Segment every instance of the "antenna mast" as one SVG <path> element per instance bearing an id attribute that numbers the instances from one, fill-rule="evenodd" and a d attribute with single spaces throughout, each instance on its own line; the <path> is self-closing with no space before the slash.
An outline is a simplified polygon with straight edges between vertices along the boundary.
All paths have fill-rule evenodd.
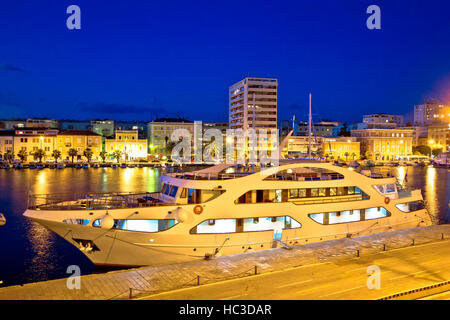
<path id="1" fill-rule="evenodd" d="M 308 156 L 310 160 L 311 158 L 311 128 L 312 122 L 311 105 L 311 92 L 309 95 L 309 131 L 309 149 Z"/>

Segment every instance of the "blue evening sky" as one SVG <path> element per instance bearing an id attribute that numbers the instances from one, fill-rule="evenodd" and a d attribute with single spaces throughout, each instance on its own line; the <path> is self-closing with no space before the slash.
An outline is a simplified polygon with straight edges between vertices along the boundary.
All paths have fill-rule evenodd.
<path id="1" fill-rule="evenodd" d="M 0 118 L 29 117 L 71 118 L 76 119 L 109 118 L 120 120 L 151 120 L 158 116 L 183 116 L 192 120 L 228 121 L 228 86 L 245 76 L 279 78 L 278 119 L 306 118 L 308 93 L 312 92 L 315 119 L 324 118 L 350 122 L 361 121 L 363 114 L 384 112 L 398 114 L 411 114 L 414 104 L 422 103 L 424 99 L 435 98 L 443 102 L 450 102 L 450 0 L 376 0 L 254 1 L 190 0 L 180 1 L 126 0 L 103 1 L 97 0 L 1 0 L 0 5 Z M 66 25 L 66 7 L 76 3 L 81 9 L 81 30 L 67 30 Z M 366 9 L 371 3 L 381 7 L 381 30 L 367 30 L 366 25 Z"/>

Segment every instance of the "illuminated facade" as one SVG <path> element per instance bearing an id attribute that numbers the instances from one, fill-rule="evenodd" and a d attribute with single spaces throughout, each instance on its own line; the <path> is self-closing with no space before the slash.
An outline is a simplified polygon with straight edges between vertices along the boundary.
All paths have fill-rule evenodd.
<path id="1" fill-rule="evenodd" d="M 62 159 L 67 160 L 71 160 L 72 158 L 69 154 L 69 150 L 73 149 L 77 150 L 77 156 L 73 159 L 80 160 L 85 159 L 83 154 L 85 150 L 89 148 L 93 152 L 92 160 L 96 160 L 100 159 L 100 153 L 102 150 L 102 139 L 100 135 L 90 131 L 86 130 L 67 130 L 57 135 L 56 142 L 56 149 L 61 152 Z"/>
<path id="2" fill-rule="evenodd" d="M 12 130 L 0 130 L 0 159 L 4 159 L 4 155 L 9 151 L 14 151 L 13 145 L 14 137 L 14 131 Z"/>
<path id="3" fill-rule="evenodd" d="M 327 158 L 351 160 L 360 159 L 360 142 L 357 141 L 355 137 L 340 137 L 338 138 L 324 138 L 322 144 L 322 153 L 325 158 Z"/>
<path id="4" fill-rule="evenodd" d="M 169 156 L 171 152 L 168 147 L 171 140 L 171 136 L 174 131 L 178 129 L 186 129 L 190 134 L 193 139 L 194 135 L 194 122 L 186 119 L 176 118 L 160 118 L 153 121 L 148 124 L 147 131 L 148 129 L 147 136 L 150 143 L 149 148 L 149 153 L 157 155 L 164 155 Z"/>
<path id="5" fill-rule="evenodd" d="M 385 161 L 394 160 L 408 157 L 408 156 L 412 155 L 412 149 L 413 143 L 414 129 L 406 128 L 400 128 L 396 129 L 373 129 L 353 130 L 351 131 L 352 137 L 356 137 L 360 143 L 361 153 L 370 159 Z"/>
<path id="6" fill-rule="evenodd" d="M 113 158 L 114 151 L 119 150 L 122 152 L 121 159 L 126 161 L 133 160 L 146 160 L 148 155 L 147 149 L 148 141 L 147 139 L 139 139 L 137 130 L 115 130 L 115 139 L 105 139 L 105 148 L 110 158 Z"/>
<path id="7" fill-rule="evenodd" d="M 427 127 L 427 145 L 432 149 L 441 149 L 443 152 L 450 151 L 450 125 L 434 125 Z"/>
<path id="8" fill-rule="evenodd" d="M 14 137 L 14 152 L 16 157 L 20 150 L 24 150 L 27 154 L 25 161 L 29 161 L 38 160 L 33 157 L 34 153 L 40 149 L 42 149 L 45 154 L 41 161 L 44 161 L 52 158 L 51 154 L 56 147 L 56 138 L 58 133 L 58 129 L 38 128 L 30 128 L 26 128 L 16 129 Z"/>

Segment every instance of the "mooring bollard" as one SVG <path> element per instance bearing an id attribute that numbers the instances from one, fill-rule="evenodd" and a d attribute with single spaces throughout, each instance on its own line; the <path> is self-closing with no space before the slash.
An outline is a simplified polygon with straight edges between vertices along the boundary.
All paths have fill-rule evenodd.
<path id="1" fill-rule="evenodd" d="M 257 275 L 257 265 L 255 265 L 254 270 L 255 275 Z"/>
<path id="2" fill-rule="evenodd" d="M 200 285 L 200 277 L 198 274 L 197 279 L 197 285 Z"/>
<path id="3" fill-rule="evenodd" d="M 386 251 L 386 244 L 383 244 L 383 251 Z"/>
<path id="4" fill-rule="evenodd" d="M 441 236 L 441 240 L 444 240 L 444 233 L 442 233 Z"/>
<path id="5" fill-rule="evenodd" d="M 358 248 L 356 252 L 356 257 L 359 257 L 360 255 L 360 251 Z"/>
<path id="6" fill-rule="evenodd" d="M 132 296 L 132 288 L 129 288 L 129 297 L 131 300 Z"/>
<path id="7" fill-rule="evenodd" d="M 413 237 L 412 242 L 412 246 L 416 245 L 415 244 L 415 239 Z"/>

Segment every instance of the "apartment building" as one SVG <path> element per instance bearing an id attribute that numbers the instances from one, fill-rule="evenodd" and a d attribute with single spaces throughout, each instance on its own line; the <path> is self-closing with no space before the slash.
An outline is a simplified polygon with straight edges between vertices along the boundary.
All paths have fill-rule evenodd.
<path id="1" fill-rule="evenodd" d="M 434 124 L 446 124 L 450 123 L 450 105 L 446 105 L 435 102 L 425 101 L 425 103 L 420 105 L 416 105 L 414 108 L 414 125 L 418 126 L 422 126 Z"/>
<path id="2" fill-rule="evenodd" d="M 229 129 L 242 129 L 245 131 L 253 128 L 258 131 L 260 129 L 277 130 L 277 100 L 278 80 L 271 78 L 245 78 L 229 87 Z"/>

